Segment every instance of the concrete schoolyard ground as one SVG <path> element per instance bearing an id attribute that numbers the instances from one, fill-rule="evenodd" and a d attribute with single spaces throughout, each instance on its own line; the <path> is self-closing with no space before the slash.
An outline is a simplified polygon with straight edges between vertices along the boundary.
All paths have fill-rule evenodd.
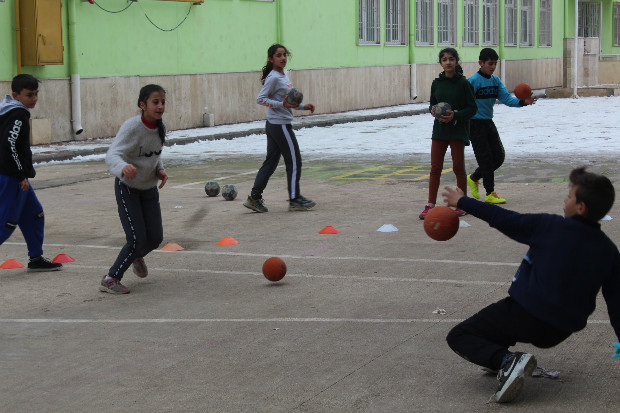
<path id="1" fill-rule="evenodd" d="M 27 273 L 25 269 L 0 270 L 0 412 L 483 412 L 508 411 L 575 412 L 614 412 L 620 405 L 620 361 L 611 358 L 614 335 L 602 296 L 586 328 L 555 348 L 542 350 L 522 344 L 517 349 L 534 352 L 542 368 L 561 372 L 558 379 L 530 378 L 520 398 L 508 405 L 486 403 L 497 387 L 496 379 L 454 354 L 445 343 L 445 335 L 456 323 L 506 295 L 511 279 L 527 248 L 512 241 L 476 218 L 465 216 L 458 234 L 447 243 L 428 239 L 417 216 L 426 202 L 428 180 L 424 177 L 425 159 L 396 163 L 380 158 L 375 164 L 347 160 L 304 162 L 301 192 L 319 204 L 309 212 L 287 212 L 285 172 L 282 163 L 264 194 L 270 212 L 258 215 L 243 207 L 261 158 L 240 158 L 168 168 L 170 179 L 160 193 L 164 225 L 164 243 L 180 244 L 182 251 L 155 251 L 146 257 L 150 276 L 141 280 L 128 270 L 123 281 L 132 293 L 112 296 L 96 289 L 125 241 L 113 195 L 113 180 L 102 162 L 38 166 L 37 178 L 31 181 L 46 211 L 45 255 L 51 258 L 62 253 L 76 259 L 56 273 Z M 570 169 L 586 163 L 596 172 L 606 172 L 620 192 L 620 168 L 614 156 L 607 159 L 542 159 L 506 164 L 497 174 L 497 192 L 509 201 L 506 207 L 523 212 L 561 213 Z M 236 185 L 240 195 L 233 201 L 206 197 L 202 186 L 210 180 Z M 285 278 L 275 284 L 261 275 L 262 263 L 270 256 L 282 257 L 289 268 Z M 26 248 L 19 232 L 0 247 L 0 261 L 16 259 L 26 264 Z M 620 207 L 617 203 L 601 226 L 613 241 L 620 240 Z M 453 173 L 446 171 L 441 184 L 455 185 Z M 223 237 L 234 237 L 238 245 L 217 245 Z M 319 234 L 325 226 L 334 226 L 339 234 Z M 392 224 L 398 232 L 378 232 L 384 224 Z"/>

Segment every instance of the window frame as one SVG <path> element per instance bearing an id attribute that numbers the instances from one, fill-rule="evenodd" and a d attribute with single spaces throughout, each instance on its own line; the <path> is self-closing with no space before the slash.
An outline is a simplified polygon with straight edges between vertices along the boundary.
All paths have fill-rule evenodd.
<path id="1" fill-rule="evenodd" d="M 391 46 L 406 46 L 409 42 L 409 0 L 385 0 L 385 26 L 385 44 Z"/>
<path id="2" fill-rule="evenodd" d="M 463 3 L 464 24 L 463 41 L 463 46 L 478 46 L 480 42 L 479 29 L 480 26 L 479 21 L 479 0 L 464 0 Z"/>
<path id="3" fill-rule="evenodd" d="M 553 5 L 552 0 L 539 0 L 539 47 L 552 47 L 553 41 L 552 34 L 553 36 L 553 13 L 552 15 Z"/>
<path id="4" fill-rule="evenodd" d="M 416 46 L 430 46 L 434 45 L 434 5 L 432 0 L 416 0 L 416 29 L 415 36 Z M 423 13 L 425 9 L 428 13 Z"/>
<path id="5" fill-rule="evenodd" d="M 517 0 L 504 0 L 504 46 L 518 46 L 518 5 Z M 509 22 L 509 18 L 513 19 Z"/>
<path id="6" fill-rule="evenodd" d="M 380 0 L 358 0 L 358 45 L 379 45 L 381 41 L 380 12 Z"/>
<path id="7" fill-rule="evenodd" d="M 534 19 L 535 15 L 534 4 L 533 0 L 520 0 L 520 10 L 519 14 L 520 18 L 520 26 L 519 47 L 534 47 L 534 41 L 533 37 L 534 31 Z"/>
<path id="8" fill-rule="evenodd" d="M 456 0 L 437 0 L 437 12 L 438 20 L 437 27 L 437 44 L 441 46 L 456 46 L 456 42 L 457 38 L 456 34 L 457 24 L 457 11 Z"/>
<path id="9" fill-rule="evenodd" d="M 482 42 L 482 46 L 498 46 L 499 42 L 499 0 L 482 0 Z"/>

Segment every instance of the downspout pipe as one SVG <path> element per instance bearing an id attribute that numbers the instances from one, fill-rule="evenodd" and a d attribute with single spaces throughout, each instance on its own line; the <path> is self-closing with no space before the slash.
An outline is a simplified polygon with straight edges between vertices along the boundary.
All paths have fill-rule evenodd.
<path id="1" fill-rule="evenodd" d="M 81 107 L 80 84 L 80 77 L 78 69 L 77 46 L 76 23 L 76 9 L 75 3 L 80 0 L 68 0 L 68 31 L 69 53 L 70 86 L 71 92 L 71 101 L 72 127 L 76 136 L 83 132 L 83 128 L 81 124 Z"/>
<path id="2" fill-rule="evenodd" d="M 574 0 L 575 9 L 574 30 L 574 38 L 573 69 L 573 98 L 578 98 L 578 37 L 578 0 Z"/>
<path id="3" fill-rule="evenodd" d="M 17 73 L 18 75 L 22 73 L 21 56 L 21 34 L 20 15 L 19 2 L 18 0 L 14 2 L 15 18 L 16 42 L 16 57 Z"/>

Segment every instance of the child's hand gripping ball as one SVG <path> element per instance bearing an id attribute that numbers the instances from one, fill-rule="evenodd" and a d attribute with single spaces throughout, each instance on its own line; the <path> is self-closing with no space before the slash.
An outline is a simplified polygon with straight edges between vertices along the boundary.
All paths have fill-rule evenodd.
<path id="1" fill-rule="evenodd" d="M 266 260 L 263 265 L 262 270 L 263 274 L 269 281 L 276 282 L 280 280 L 285 276 L 287 269 L 285 262 L 281 259 L 277 257 L 271 257 Z"/>
<path id="2" fill-rule="evenodd" d="M 614 355 L 613 353 L 612 358 L 620 358 L 620 344 L 619 342 L 616 342 L 612 343 L 612 345 L 616 349 Z"/>
<path id="3" fill-rule="evenodd" d="M 430 210 L 424 219 L 424 229 L 428 236 L 437 241 L 445 241 L 450 239 L 457 233 L 459 226 L 459 218 L 455 211 L 449 207 L 445 206 L 436 206 Z"/>
<path id="4" fill-rule="evenodd" d="M 286 95 L 286 99 L 290 104 L 297 105 L 301 104 L 303 100 L 303 96 L 302 92 L 295 88 L 292 88 L 287 91 Z"/>

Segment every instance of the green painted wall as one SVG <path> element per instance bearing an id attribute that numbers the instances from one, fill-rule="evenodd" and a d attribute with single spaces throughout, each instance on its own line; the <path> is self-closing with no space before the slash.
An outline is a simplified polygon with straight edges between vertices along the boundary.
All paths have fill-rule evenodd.
<path id="1" fill-rule="evenodd" d="M 75 9 L 75 44 L 77 60 L 75 66 L 82 77 L 97 77 L 199 73 L 242 72 L 260 70 L 266 59 L 266 47 L 277 41 L 284 43 L 294 54 L 288 66 L 292 69 L 394 65 L 414 63 L 435 63 L 441 46 L 415 46 L 415 0 L 410 0 L 410 40 L 408 46 L 384 46 L 385 32 L 381 33 L 381 45 L 357 45 L 357 0 L 277 0 L 273 2 L 252 0 L 206 0 L 201 6 L 183 2 L 148 0 L 130 3 L 126 0 L 97 0 L 98 4 L 114 12 L 131 5 L 121 13 L 107 13 L 96 5 L 80 0 L 63 0 L 64 65 L 26 66 L 22 71 L 43 78 L 65 78 L 70 75 L 68 29 L 70 7 Z M 501 58 L 511 60 L 562 57 L 563 37 L 572 35 L 574 2 L 553 1 L 553 47 L 537 47 L 538 19 L 535 30 L 536 45 L 532 47 L 495 47 Z M 0 51 L 5 58 L 0 61 L 0 80 L 10 80 L 17 72 L 15 39 L 14 0 L 0 1 Z M 612 46 L 613 1 L 605 0 L 603 17 L 605 38 L 601 42 L 604 54 L 620 54 L 620 48 Z M 482 46 L 462 47 L 463 1 L 458 0 L 458 49 L 463 61 L 475 61 Z M 500 2 L 499 37 L 503 41 L 503 1 Z M 385 0 L 381 0 L 381 28 L 385 28 Z M 147 18 L 163 29 L 171 29 L 186 18 L 181 26 L 171 31 L 163 31 L 156 28 Z M 534 1 L 537 11 L 540 2 Z"/>

